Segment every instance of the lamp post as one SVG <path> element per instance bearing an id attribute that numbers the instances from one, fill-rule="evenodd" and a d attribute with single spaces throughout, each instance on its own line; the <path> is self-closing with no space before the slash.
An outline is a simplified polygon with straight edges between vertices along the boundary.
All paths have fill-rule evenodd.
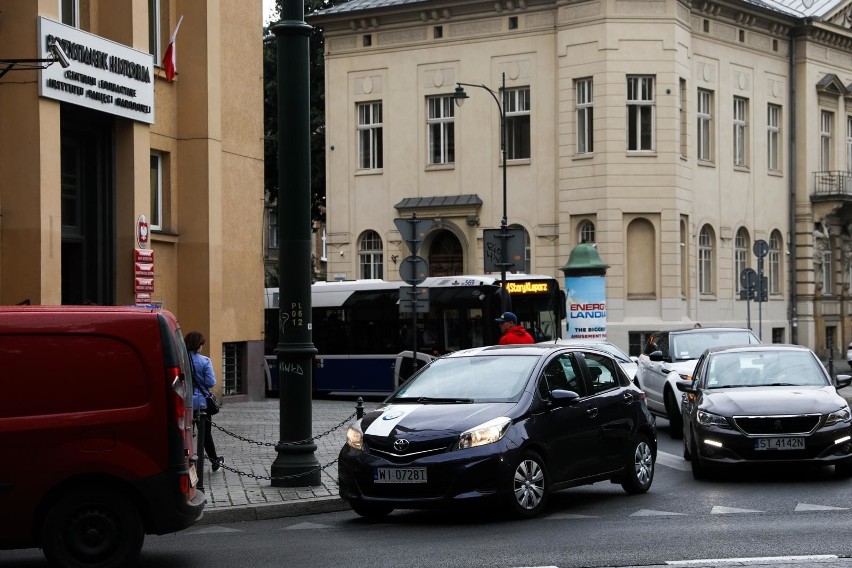
<path id="1" fill-rule="evenodd" d="M 461 107 L 464 101 L 469 97 L 464 90 L 464 86 L 474 87 L 483 89 L 491 95 L 497 105 L 500 116 L 501 140 L 502 197 L 503 201 L 503 210 L 499 234 L 501 246 L 500 258 L 501 278 L 501 307 L 503 311 L 507 310 L 509 296 L 506 290 L 506 269 L 509 265 L 507 257 L 507 240 L 511 234 L 508 231 L 507 204 L 507 172 L 506 163 L 507 125 L 504 108 L 505 102 L 504 96 L 506 88 L 506 76 L 503 72 L 501 86 L 496 92 L 483 84 L 475 84 L 458 82 L 453 97 L 457 106 Z"/>

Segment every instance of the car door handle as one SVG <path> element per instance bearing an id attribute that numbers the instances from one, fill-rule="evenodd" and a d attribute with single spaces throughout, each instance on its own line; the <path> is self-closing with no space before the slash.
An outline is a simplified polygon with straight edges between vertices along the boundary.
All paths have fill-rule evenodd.
<path id="1" fill-rule="evenodd" d="M 594 418 L 597 416 L 598 412 L 598 408 L 597 407 L 594 407 L 586 409 L 586 412 L 589 418 Z"/>

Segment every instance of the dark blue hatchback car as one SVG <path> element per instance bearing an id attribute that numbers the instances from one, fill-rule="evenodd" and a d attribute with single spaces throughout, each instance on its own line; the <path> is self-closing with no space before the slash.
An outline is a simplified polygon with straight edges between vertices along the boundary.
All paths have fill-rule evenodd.
<path id="1" fill-rule="evenodd" d="M 428 508 L 478 501 L 497 501 L 517 517 L 533 517 L 545 508 L 550 491 L 607 480 L 620 484 L 629 493 L 645 493 L 652 484 L 656 454 L 656 430 L 641 391 L 636 388 L 609 354 L 592 346 L 539 345 L 495 346 L 461 351 L 433 361 L 365 417 L 351 426 L 339 458 L 340 494 L 360 516 L 375 517 L 387 515 L 395 509 Z"/>

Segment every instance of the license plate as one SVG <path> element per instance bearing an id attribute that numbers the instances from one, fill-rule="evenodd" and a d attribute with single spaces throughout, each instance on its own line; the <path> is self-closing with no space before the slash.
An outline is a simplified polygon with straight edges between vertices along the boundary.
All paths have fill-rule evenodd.
<path id="1" fill-rule="evenodd" d="M 754 440 L 754 449 L 758 451 L 765 450 L 801 450 L 805 449 L 805 439 L 800 437 L 781 437 L 777 438 L 759 438 Z"/>
<path id="2" fill-rule="evenodd" d="M 189 475 L 192 488 L 193 487 L 195 487 L 197 483 L 198 479 L 197 470 L 196 471 L 196 466 L 195 464 L 191 464 L 189 470 Z"/>
<path id="3" fill-rule="evenodd" d="M 425 467 L 420 468 L 376 468 L 374 471 L 374 483 L 396 484 L 423 483 L 427 483 L 427 472 Z"/>

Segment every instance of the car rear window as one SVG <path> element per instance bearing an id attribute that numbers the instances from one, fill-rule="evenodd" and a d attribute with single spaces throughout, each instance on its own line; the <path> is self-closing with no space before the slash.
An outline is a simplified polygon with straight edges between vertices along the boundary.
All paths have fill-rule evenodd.
<path id="1" fill-rule="evenodd" d="M 733 345 L 741 345 L 758 344 L 759 340 L 748 330 L 725 330 L 719 331 L 678 334 L 671 334 L 669 340 L 670 344 L 669 351 L 672 360 L 681 360 L 698 359 L 707 348 Z"/>

